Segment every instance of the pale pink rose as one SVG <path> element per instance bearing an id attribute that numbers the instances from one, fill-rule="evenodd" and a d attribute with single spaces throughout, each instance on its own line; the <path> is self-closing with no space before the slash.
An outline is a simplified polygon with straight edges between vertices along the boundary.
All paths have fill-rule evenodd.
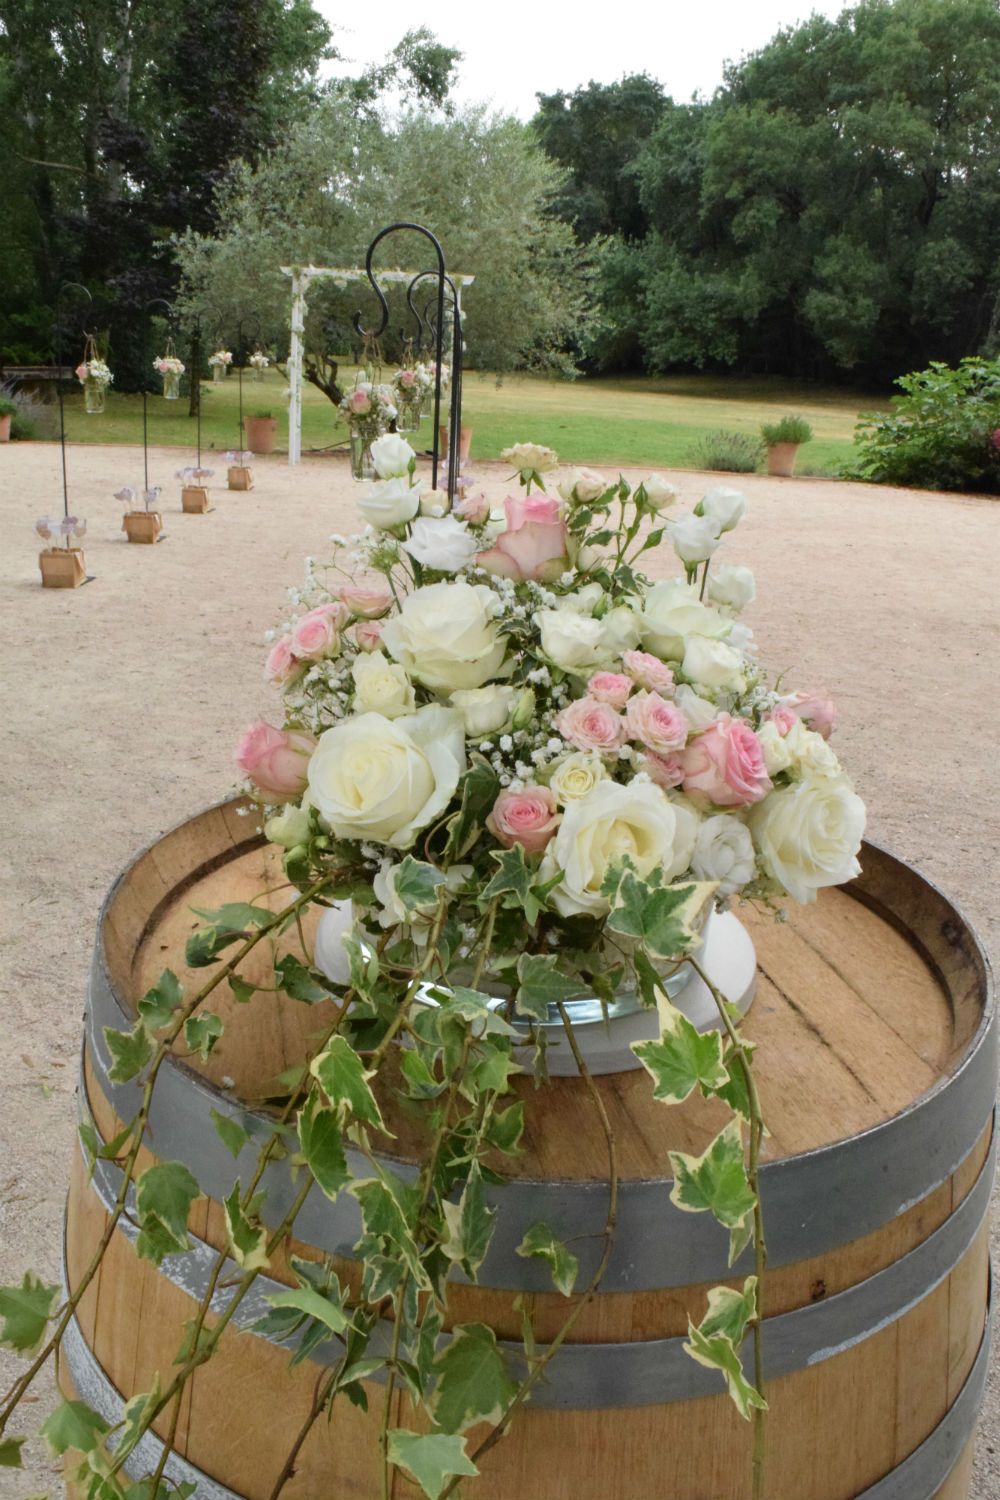
<path id="1" fill-rule="evenodd" d="M 710 727 L 696 737 L 683 753 L 684 769 L 684 790 L 689 793 L 699 793 L 718 806 L 745 806 L 761 800 L 772 788 L 766 771 L 762 747 L 756 735 L 744 721 L 722 713 Z"/>
<path id="2" fill-rule="evenodd" d="M 372 402 L 368 392 L 360 388 L 356 388 L 348 395 L 348 408 L 355 415 L 365 415 L 370 411 Z"/>
<path id="3" fill-rule="evenodd" d="M 587 684 L 589 695 L 618 709 L 624 706 L 634 685 L 630 678 L 621 674 L 609 672 L 600 672 L 593 674 Z"/>
<path id="4" fill-rule="evenodd" d="M 294 655 L 291 635 L 286 634 L 275 643 L 268 655 L 265 664 L 265 675 L 272 683 L 282 683 L 290 681 L 299 670 L 301 665 Z"/>
<path id="5" fill-rule="evenodd" d="M 453 508 L 453 513 L 459 518 L 473 525 L 482 525 L 489 519 L 490 511 L 490 504 L 484 492 L 478 491 L 464 496 Z"/>
<path id="6" fill-rule="evenodd" d="M 631 650 L 623 653 L 622 664 L 624 671 L 641 687 L 658 692 L 663 695 L 673 690 L 674 684 L 674 675 L 672 669 L 652 654 L 639 650 Z"/>
<path id="7" fill-rule="evenodd" d="M 83 361 L 76 369 L 74 373 L 77 379 L 82 383 L 84 382 L 88 374 L 88 365 L 86 361 Z"/>
<path id="8" fill-rule="evenodd" d="M 792 709 L 779 704 L 776 708 L 766 715 L 766 722 L 774 723 L 780 735 L 784 738 L 799 720 L 798 716 Z"/>
<path id="9" fill-rule="evenodd" d="M 414 371 L 410 370 L 403 370 L 399 372 L 398 379 L 400 386 L 408 389 L 414 386 L 416 379 L 416 375 Z"/>
<path id="10" fill-rule="evenodd" d="M 388 612 L 392 604 L 392 593 L 388 586 L 374 583 L 367 587 L 360 585 L 345 585 L 340 590 L 340 599 L 350 613 L 357 618 L 371 620 L 379 618 Z"/>
<path id="11" fill-rule="evenodd" d="M 296 622 L 292 632 L 292 648 L 297 658 L 308 660 L 318 660 L 335 653 L 339 648 L 340 631 L 347 618 L 347 610 L 340 602 L 320 606 L 310 611 Z"/>
<path id="12" fill-rule="evenodd" d="M 625 724 L 621 716 L 608 704 L 589 696 L 585 696 L 572 702 L 556 716 L 554 722 L 556 727 L 565 739 L 579 749 L 607 753 L 616 750 L 625 741 Z"/>
<path id="13" fill-rule="evenodd" d="M 836 727 L 837 713 L 834 703 L 824 689 L 813 691 L 799 691 L 785 697 L 782 701 L 782 706 L 788 708 L 812 730 L 828 740 Z"/>
<path id="14" fill-rule="evenodd" d="M 359 649 L 366 652 L 370 652 L 379 648 L 381 644 L 383 625 L 383 621 L 362 619 L 356 625 L 354 629 L 354 636 Z"/>
<path id="15" fill-rule="evenodd" d="M 489 831 L 508 849 L 518 843 L 529 853 L 539 852 L 545 847 L 555 832 L 560 820 L 555 796 L 550 788 L 530 785 L 520 790 L 505 788 L 499 795 L 486 821 Z"/>
<path id="16" fill-rule="evenodd" d="M 666 755 L 684 748 L 688 737 L 689 725 L 683 713 L 672 703 L 657 694 L 643 690 L 629 701 L 626 710 L 626 722 L 630 738 L 639 741 L 649 750 L 659 755 Z"/>
<path id="17" fill-rule="evenodd" d="M 237 749 L 236 758 L 238 766 L 267 801 L 274 803 L 285 802 L 299 797 L 306 788 L 308 763 L 317 743 L 314 737 L 304 732 L 280 730 L 264 721 L 259 721 L 246 731 Z"/>
<path id="18" fill-rule="evenodd" d="M 550 581 L 559 577 L 568 566 L 566 526 L 559 500 L 545 495 L 529 495 L 522 497 L 508 497 L 505 501 L 507 528 L 497 539 L 492 549 L 476 555 L 475 562 L 492 573 L 519 581 L 527 580 Z"/>
<path id="19" fill-rule="evenodd" d="M 654 783 L 666 789 L 674 788 L 681 785 L 685 776 L 683 755 L 676 754 L 661 756 L 648 751 L 642 761 L 641 769 L 646 772 Z"/>

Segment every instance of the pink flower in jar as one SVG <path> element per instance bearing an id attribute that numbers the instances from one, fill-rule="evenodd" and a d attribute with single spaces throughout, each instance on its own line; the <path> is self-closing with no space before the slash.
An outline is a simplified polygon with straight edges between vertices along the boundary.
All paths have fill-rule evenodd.
<path id="1" fill-rule="evenodd" d="M 368 586 L 362 585 L 345 585 L 340 590 L 340 599 L 352 616 L 362 619 L 373 620 L 386 614 L 392 606 L 392 593 L 387 585 L 374 583 Z"/>
<path id="2" fill-rule="evenodd" d="M 403 370 L 399 372 L 398 381 L 400 386 L 406 389 L 412 388 L 416 383 L 416 373 L 412 370 Z"/>
<path id="3" fill-rule="evenodd" d="M 624 706 L 634 685 L 630 678 L 622 674 L 610 672 L 597 672 L 590 677 L 587 686 L 590 696 L 619 710 Z"/>
<path id="4" fill-rule="evenodd" d="M 653 782 L 665 789 L 671 789 L 679 786 L 684 782 L 685 772 L 683 756 L 679 754 L 662 756 L 650 751 L 643 758 L 641 767 L 650 777 Z"/>
<path id="5" fill-rule="evenodd" d="M 340 602 L 320 606 L 310 611 L 299 619 L 293 628 L 291 639 L 293 652 L 299 659 L 318 660 L 336 653 L 339 648 L 340 631 L 347 618 L 347 610 Z"/>
<path id="6" fill-rule="evenodd" d="M 757 736 L 743 720 L 722 713 L 708 729 L 697 735 L 683 753 L 685 792 L 700 794 L 718 806 L 745 806 L 762 800 L 772 788 L 766 769 L 762 747 Z"/>
<path id="7" fill-rule="evenodd" d="M 357 387 L 348 394 L 347 402 L 349 411 L 354 415 L 359 416 L 367 414 L 371 409 L 372 404 L 369 392 L 361 387 Z"/>
<path id="8" fill-rule="evenodd" d="M 354 629 L 355 640 L 360 650 L 367 652 L 371 652 L 380 648 L 382 641 L 383 621 L 363 619 L 358 621 Z"/>
<path id="9" fill-rule="evenodd" d="M 89 367 L 87 361 L 82 361 L 75 370 L 74 373 L 78 381 L 82 384 L 86 379 L 89 372 Z"/>
<path id="10" fill-rule="evenodd" d="M 783 698 L 781 706 L 789 709 L 799 718 L 805 722 L 808 728 L 820 734 L 823 738 L 828 740 L 836 727 L 837 711 L 834 702 L 823 689 L 811 691 L 798 691 Z"/>
<path id="11" fill-rule="evenodd" d="M 643 690 L 628 702 L 626 713 L 626 723 L 630 738 L 638 741 L 648 749 L 659 755 L 666 755 L 684 748 L 688 737 L 689 725 L 683 713 L 672 703 L 658 694 Z"/>
<path id="12" fill-rule="evenodd" d="M 452 507 L 455 516 L 473 525 L 483 525 L 490 517 L 490 505 L 484 491 L 477 491 L 466 495 Z"/>
<path id="13" fill-rule="evenodd" d="M 528 853 L 540 852 L 546 846 L 555 832 L 560 820 L 555 795 L 549 788 L 531 785 L 517 790 L 506 788 L 501 791 L 486 821 L 489 831 L 508 849 L 519 843 Z"/>
<path id="14" fill-rule="evenodd" d="M 778 704 L 766 717 L 765 722 L 774 723 L 778 732 L 782 737 L 786 736 L 799 720 L 797 715 L 791 708 Z"/>
<path id="15" fill-rule="evenodd" d="M 274 803 L 285 802 L 300 796 L 307 786 L 307 770 L 309 761 L 317 742 L 313 736 L 304 732 L 280 730 L 264 721 L 259 721 L 246 731 L 237 749 L 236 760 L 239 767 L 266 800 Z"/>
<path id="16" fill-rule="evenodd" d="M 548 581 L 558 578 L 568 565 L 566 525 L 559 500 L 545 495 L 529 495 L 522 497 L 509 497 L 504 501 L 508 529 L 497 537 L 493 547 L 477 555 L 475 560 L 478 565 L 495 574 L 519 581 L 527 580 Z"/>
<path id="17" fill-rule="evenodd" d="M 556 716 L 554 722 L 561 735 L 578 749 L 603 753 L 610 753 L 617 750 L 625 741 L 625 724 L 620 714 L 610 705 L 588 695 L 572 702 Z"/>
<path id="18" fill-rule="evenodd" d="M 662 695 L 672 691 L 674 686 L 674 675 L 672 669 L 655 656 L 650 653 L 639 650 L 630 650 L 623 653 L 622 660 L 623 670 L 641 687 L 658 692 Z"/>
<path id="19" fill-rule="evenodd" d="M 264 669 L 266 678 L 274 683 L 284 683 L 290 681 L 300 669 L 301 665 L 293 652 L 291 635 L 286 634 L 276 642 L 267 656 Z"/>

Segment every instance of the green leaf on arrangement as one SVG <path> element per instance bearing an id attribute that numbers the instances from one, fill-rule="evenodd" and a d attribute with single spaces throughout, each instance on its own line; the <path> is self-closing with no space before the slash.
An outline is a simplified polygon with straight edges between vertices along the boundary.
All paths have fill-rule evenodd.
<path id="1" fill-rule="evenodd" d="M 670 1200 L 679 1208 L 693 1212 L 708 1211 L 731 1232 L 730 1265 L 748 1241 L 752 1230 L 751 1216 L 757 1202 L 748 1182 L 741 1128 L 738 1119 L 732 1119 L 698 1158 L 678 1152 L 668 1152 L 675 1176 Z"/>
<path id="2" fill-rule="evenodd" d="M 751 1106 L 746 1077 L 740 1060 L 739 1051 L 730 1041 L 726 1048 L 724 1059 L 726 1070 L 726 1080 L 723 1085 L 710 1091 L 722 1100 L 736 1113 L 749 1123 L 751 1119 Z M 741 1044 L 744 1052 L 752 1057 L 756 1044 L 743 1040 Z"/>
<path id="3" fill-rule="evenodd" d="M 474 1280 L 477 1271 L 484 1259 L 493 1235 L 496 1210 L 487 1207 L 481 1170 L 478 1163 L 474 1160 L 458 1204 L 447 1201 L 442 1204 L 448 1235 L 441 1247 L 445 1256 L 463 1269 L 470 1280 Z"/>
<path id="4" fill-rule="evenodd" d="M 407 1083 L 406 1095 L 411 1099 L 424 1099 L 436 1097 L 447 1087 L 447 1080 L 438 1081 L 434 1076 L 423 1056 L 414 1049 L 407 1048 L 401 1051 L 399 1062 L 400 1071 Z"/>
<path id="5" fill-rule="evenodd" d="M 372 1125 L 388 1134 L 379 1108 L 368 1082 L 368 1077 L 375 1076 L 366 1071 L 362 1060 L 343 1036 L 335 1035 L 330 1041 L 325 1051 L 312 1060 L 310 1070 L 337 1111 L 343 1125 L 348 1118 Z"/>
<path id="6" fill-rule="evenodd" d="M 150 1030 L 154 1031 L 162 1029 L 170 1025 L 183 998 L 183 988 L 174 971 L 167 969 L 161 975 L 155 986 L 150 989 L 138 1003 L 137 1009 L 140 1018 Z"/>
<path id="7" fill-rule="evenodd" d="M 515 1060 L 510 1049 L 499 1045 L 494 1045 L 487 1050 L 483 1048 L 481 1054 L 472 1063 L 466 1075 L 476 1094 L 489 1093 L 506 1094 L 509 1090 L 509 1080 L 511 1075 L 523 1071 L 520 1064 Z"/>
<path id="8" fill-rule="evenodd" d="M 698 1087 L 705 1095 L 713 1093 L 727 1085 L 729 1076 L 723 1061 L 723 1039 L 720 1032 L 713 1030 L 702 1033 L 673 1005 L 663 1004 L 660 1009 L 664 1024 L 660 1039 L 633 1043 L 631 1049 L 654 1079 L 654 1098 L 670 1103 L 681 1103 Z"/>
<path id="9" fill-rule="evenodd" d="M 525 1258 L 538 1257 L 550 1265 L 554 1285 L 565 1296 L 570 1296 L 574 1289 L 579 1270 L 578 1258 L 570 1252 L 564 1243 L 556 1238 L 550 1226 L 542 1221 L 530 1227 L 515 1252 Z"/>
<path id="10" fill-rule="evenodd" d="M 159 1265 L 166 1254 L 183 1252 L 191 1247 L 186 1225 L 191 1206 L 201 1195 L 200 1185 L 185 1165 L 178 1162 L 164 1162 L 149 1168 L 136 1180 L 136 1202 L 140 1233 L 136 1242 L 136 1252 L 140 1257 L 149 1259 Z"/>
<path id="11" fill-rule="evenodd" d="M 192 1052 L 198 1053 L 203 1061 L 207 1059 L 215 1044 L 224 1033 L 224 1024 L 217 1014 L 210 1012 L 203 1012 L 191 1017 L 185 1022 L 184 1029 L 185 1042 Z"/>
<path id="12" fill-rule="evenodd" d="M 460 808 L 447 822 L 448 838 L 444 854 L 451 860 L 461 859 L 473 846 L 483 830 L 486 817 L 495 802 L 500 789 L 500 783 L 494 770 L 480 754 L 472 753 L 468 770 L 462 780 L 462 800 Z"/>
<path id="13" fill-rule="evenodd" d="M 524 1129 L 524 1103 L 519 1100 L 503 1110 L 492 1113 L 484 1136 L 488 1144 L 506 1154 L 512 1154 L 517 1151 Z"/>
<path id="14" fill-rule="evenodd" d="M 54 1310 L 61 1290 L 58 1286 L 45 1284 L 31 1271 L 25 1273 L 21 1285 L 0 1286 L 0 1346 L 25 1354 L 35 1354 L 42 1343 L 48 1321 Z"/>
<path id="15" fill-rule="evenodd" d="M 223 1200 L 227 1229 L 229 1247 L 234 1259 L 246 1271 L 261 1271 L 269 1265 L 267 1253 L 268 1232 L 252 1215 L 244 1212 L 240 1183 L 236 1181 L 228 1197 Z"/>
<path id="16" fill-rule="evenodd" d="M 581 990 L 580 979 L 570 979 L 559 971 L 557 958 L 552 955 L 539 955 L 523 953 L 518 957 L 517 970 L 519 985 L 516 996 L 516 1010 L 540 1021 L 547 1021 L 550 1006 L 579 995 Z"/>
<path id="17" fill-rule="evenodd" d="M 419 1434 L 401 1429 L 391 1429 L 388 1434 L 388 1459 L 393 1465 L 404 1468 L 415 1480 L 430 1500 L 438 1500 L 452 1476 L 477 1476 L 479 1471 L 465 1452 L 465 1439 L 442 1433 Z"/>
<path id="18" fill-rule="evenodd" d="M 276 913 L 265 908 L 242 902 L 225 903 L 218 909 L 189 908 L 198 916 L 205 920 L 213 929 L 222 934 L 242 935 L 254 929 L 263 929 L 275 920 Z"/>
<path id="19" fill-rule="evenodd" d="M 412 1282 L 423 1290 L 429 1287 L 429 1278 L 410 1228 L 418 1217 L 420 1200 L 416 1188 L 405 1183 L 393 1173 L 384 1169 L 379 1178 L 351 1182 L 349 1191 L 357 1198 L 361 1209 L 365 1234 L 376 1246 L 382 1241 L 389 1240 L 390 1249 L 407 1268 Z M 369 1259 L 366 1252 L 361 1258 Z"/>
<path id="20" fill-rule="evenodd" d="M 241 933 L 220 934 L 215 928 L 207 927 L 198 929 L 189 936 L 185 945 L 185 963 L 192 968 L 206 967 L 215 963 L 223 950 L 239 940 Z"/>
<path id="21" fill-rule="evenodd" d="M 545 904 L 545 894 L 557 881 L 541 887 L 536 884 L 537 870 L 528 864 L 522 845 L 517 844 L 509 850 L 491 851 L 491 855 L 499 868 L 480 894 L 479 903 L 482 908 L 499 896 L 504 907 L 522 911 L 529 926 L 533 926 Z"/>
<path id="22" fill-rule="evenodd" d="M 695 924 L 705 905 L 715 893 L 718 885 L 708 882 L 691 882 L 658 888 L 638 878 L 632 870 L 624 869 L 613 897 L 613 908 L 607 920 L 609 929 L 641 942 L 653 957 L 677 958 L 694 948 L 700 939 Z"/>
<path id="23" fill-rule="evenodd" d="M 21 1450 L 27 1439 L 25 1438 L 13 1437 L 0 1440 L 0 1467 L 13 1468 L 23 1468 Z"/>
<path id="24" fill-rule="evenodd" d="M 341 1335 L 348 1326 L 349 1320 L 340 1300 L 331 1294 L 323 1295 L 307 1284 L 270 1295 L 265 1299 L 273 1309 L 291 1309 L 319 1323 L 332 1334 Z"/>
<path id="25" fill-rule="evenodd" d="M 445 1432 L 460 1432 L 480 1421 L 497 1422 L 518 1390 L 508 1373 L 493 1330 L 482 1323 L 457 1324 L 448 1343 L 436 1356 L 434 1366 L 438 1379 L 431 1405 L 436 1421 Z"/>
<path id="26" fill-rule="evenodd" d="M 458 985 L 448 989 L 440 988 L 429 989 L 429 995 L 437 1001 L 444 1015 L 457 1017 L 470 1026 L 475 1036 L 480 1037 L 492 1036 L 517 1037 L 518 1031 L 505 1021 L 499 1009 L 494 1006 L 492 997 L 481 992 Z"/>
<path id="27" fill-rule="evenodd" d="M 257 986 L 235 975 L 230 975 L 228 981 L 229 988 L 238 1003 L 247 1003 L 257 991 Z"/>
<path id="28" fill-rule="evenodd" d="M 330 990 L 317 978 L 317 972 L 304 964 L 291 954 L 285 954 L 274 966 L 278 985 L 291 999 L 308 1004 L 313 1004 L 330 999 Z"/>
<path id="29" fill-rule="evenodd" d="M 115 1459 L 123 1458 L 132 1451 L 148 1426 L 147 1418 L 160 1399 L 161 1394 L 159 1376 L 157 1372 L 151 1391 L 135 1395 L 126 1404 L 123 1413 L 123 1427 L 115 1452 Z"/>
<path id="30" fill-rule="evenodd" d="M 104 1042 L 112 1061 L 108 1076 L 111 1082 L 127 1082 L 138 1075 L 152 1059 L 155 1049 L 154 1041 L 143 1022 L 139 1021 L 130 1031 L 119 1031 L 109 1027 L 103 1029 Z"/>
<path id="31" fill-rule="evenodd" d="M 322 1192 L 330 1199 L 335 1199 L 351 1178 L 345 1154 L 338 1115 L 335 1110 L 323 1106 L 313 1092 L 298 1115 L 297 1126 L 300 1149 L 311 1172 Z"/>
<path id="32" fill-rule="evenodd" d="M 708 1294 L 708 1312 L 700 1325 L 689 1324 L 689 1341 L 684 1346 L 686 1352 L 701 1365 L 721 1371 L 725 1379 L 729 1395 L 744 1419 L 749 1419 L 752 1408 L 767 1410 L 767 1404 L 758 1390 L 746 1377 L 739 1354 L 749 1324 L 757 1315 L 757 1282 L 754 1276 L 745 1281 L 742 1293 L 726 1287 L 714 1287 Z"/>
<path id="33" fill-rule="evenodd" d="M 235 1160 L 251 1139 L 250 1133 L 233 1117 L 222 1113 L 212 1108 L 210 1113 L 217 1135 Z"/>
<path id="34" fill-rule="evenodd" d="M 59 1457 L 71 1449 L 87 1454 L 97 1448 L 103 1435 L 109 1431 L 109 1423 L 82 1400 L 62 1401 L 41 1427 L 41 1435 L 51 1452 Z"/>
<path id="35" fill-rule="evenodd" d="M 420 1400 L 425 1391 L 429 1389 L 434 1359 L 436 1355 L 437 1343 L 443 1329 L 443 1319 L 433 1299 L 428 1299 L 427 1304 L 413 1351 L 414 1364 L 417 1372 Z"/>
<path id="36" fill-rule="evenodd" d="M 415 859 L 412 855 L 406 855 L 397 868 L 394 886 L 395 895 L 406 911 L 410 913 L 434 908 L 437 904 L 439 888 L 446 883 L 445 873 L 432 864 Z"/>

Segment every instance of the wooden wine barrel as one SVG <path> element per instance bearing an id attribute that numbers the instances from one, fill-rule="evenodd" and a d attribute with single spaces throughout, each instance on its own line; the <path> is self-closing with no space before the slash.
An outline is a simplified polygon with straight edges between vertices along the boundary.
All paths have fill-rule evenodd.
<path id="1" fill-rule="evenodd" d="M 760 965 L 758 995 L 747 1019 L 769 1130 L 761 1185 L 770 1261 L 764 1300 L 769 1416 L 767 1500 L 964 1500 L 989 1354 L 987 1210 L 993 1170 L 996 1039 L 989 967 L 972 931 L 950 902 L 907 865 L 866 844 L 861 879 L 776 923 L 749 918 Z M 703 1316 L 705 1287 L 727 1278 L 727 1234 L 706 1215 L 683 1214 L 669 1202 L 668 1150 L 701 1151 L 721 1124 L 716 1105 L 694 1100 L 675 1108 L 655 1102 L 644 1071 L 609 1074 L 598 1080 L 617 1140 L 622 1175 L 618 1226 L 608 1275 L 528 1406 L 462 1492 L 474 1500 L 748 1500 L 749 1433 L 713 1373 L 682 1352 L 688 1319 Z M 156 1268 L 133 1253 L 134 1226 L 124 1218 L 70 1331 L 61 1362 L 61 1381 L 116 1421 L 122 1401 L 167 1374 L 225 1235 L 219 1201 L 257 1159 L 252 1146 L 234 1164 L 212 1125 L 212 1109 L 254 1124 L 280 1072 L 303 1060 L 334 1013 L 261 993 L 241 1007 L 225 987 L 211 997 L 228 1030 L 206 1063 L 179 1055 L 161 1068 L 141 1167 L 158 1158 L 185 1161 L 208 1194 L 190 1214 L 195 1249 Z M 205 811 L 161 839 L 120 876 L 102 911 L 89 997 L 80 1104 L 106 1140 L 136 1111 L 138 1088 L 109 1082 L 102 1027 L 129 1025 L 137 1000 L 168 965 L 195 987 L 206 973 L 185 971 L 183 941 L 197 922 L 189 908 L 248 898 L 281 883 L 279 866 L 238 802 Z M 565 1077 L 536 1092 L 525 1080 L 526 1144 L 509 1181 L 491 1190 L 498 1228 L 478 1284 L 453 1286 L 453 1321 L 488 1321 L 519 1366 L 518 1292 L 525 1294 L 541 1345 L 560 1327 L 569 1308 L 538 1265 L 513 1253 L 528 1225 L 543 1218 L 581 1254 L 581 1285 L 597 1260 L 607 1204 L 606 1143 L 582 1081 Z M 168 1475 L 198 1482 L 198 1500 L 267 1500 L 333 1345 L 289 1371 L 287 1349 L 245 1329 L 264 1310 L 263 1293 L 292 1278 L 278 1257 L 185 1394 Z M 284 1496 L 289 1500 L 379 1500 L 376 1452 L 382 1389 L 371 1383 L 368 1416 L 344 1401 L 312 1430 Z M 75 1155 L 66 1226 L 66 1283 L 76 1285 L 104 1229 L 121 1176 L 103 1161 L 90 1180 L 81 1153 Z M 299 1216 L 291 1254 L 335 1257 L 346 1275 L 359 1227 L 352 1198 L 329 1201 L 315 1189 Z M 265 1220 L 279 1222 L 294 1192 L 287 1163 L 269 1168 Z M 400 1126 L 391 1165 L 414 1174 L 420 1138 Z M 246 961 L 248 977 L 264 981 L 275 957 L 264 942 Z M 137 1475 L 156 1464 L 161 1443 L 150 1435 L 132 1458 Z M 417 1492 L 397 1473 L 394 1496 Z"/>

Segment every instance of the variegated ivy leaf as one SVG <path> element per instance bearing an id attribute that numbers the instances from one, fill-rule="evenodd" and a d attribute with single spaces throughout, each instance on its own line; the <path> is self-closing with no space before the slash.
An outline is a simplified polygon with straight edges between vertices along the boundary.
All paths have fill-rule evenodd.
<path id="1" fill-rule="evenodd" d="M 432 1400 L 433 1413 L 440 1427 L 446 1432 L 457 1433 L 481 1421 L 497 1422 L 517 1392 L 517 1386 L 509 1376 L 493 1330 L 485 1325 L 474 1323 L 457 1325 L 449 1342 L 437 1355 L 434 1364 L 438 1379 Z"/>
<path id="2" fill-rule="evenodd" d="M 397 868 L 393 886 L 395 896 L 408 913 L 432 910 L 437 906 L 439 888 L 447 882 L 445 873 L 432 864 L 415 859 L 412 855 L 406 855 Z"/>
<path id="3" fill-rule="evenodd" d="M 518 957 L 517 970 L 519 985 L 516 997 L 517 1010 L 540 1021 L 548 1020 L 549 1006 L 568 999 L 581 993 L 581 981 L 570 979 L 559 971 L 557 957 L 553 955 L 539 955 L 523 953 Z"/>
<path id="4" fill-rule="evenodd" d="M 321 1105 L 314 1092 L 308 1098 L 298 1117 L 298 1138 L 303 1157 L 323 1193 L 332 1200 L 350 1180 L 351 1175 L 347 1164 L 337 1112 Z"/>
<path id="5" fill-rule="evenodd" d="M 574 1289 L 579 1270 L 578 1258 L 568 1250 L 567 1246 L 555 1236 L 550 1226 L 542 1221 L 530 1227 L 515 1253 L 525 1258 L 536 1257 L 545 1260 L 550 1266 L 554 1285 L 565 1296 L 570 1296 Z"/>
<path id="6" fill-rule="evenodd" d="M 48 1321 L 52 1314 L 59 1296 L 59 1286 L 44 1284 L 34 1273 L 29 1271 L 24 1276 L 20 1286 L 15 1285 L 0 1287 L 0 1345 L 23 1354 L 34 1354 L 42 1343 Z"/>
<path id="7" fill-rule="evenodd" d="M 138 1002 L 137 1010 L 140 1018 L 150 1030 L 160 1030 L 170 1025 L 183 997 L 183 988 L 172 970 L 168 969 L 163 972 L 155 985 Z"/>
<path id="8" fill-rule="evenodd" d="M 113 1062 L 107 1077 L 113 1082 L 127 1082 L 134 1078 L 148 1065 L 154 1054 L 155 1044 L 144 1023 L 140 1021 L 129 1031 L 121 1031 L 108 1027 L 103 1028 L 104 1043 Z"/>
<path id="9" fill-rule="evenodd" d="M 109 1430 L 109 1423 L 82 1400 L 62 1401 L 41 1428 L 41 1435 L 50 1451 L 59 1457 L 72 1449 L 86 1454 L 98 1447 L 104 1434 Z"/>
<path id="10" fill-rule="evenodd" d="M 413 1477 L 430 1500 L 438 1500 L 452 1476 L 477 1476 L 479 1472 L 465 1452 L 465 1439 L 443 1433 L 420 1434 L 395 1428 L 388 1433 L 388 1455 L 390 1463 L 403 1468 Z"/>
<path id="11" fill-rule="evenodd" d="M 181 1162 L 164 1162 L 147 1169 L 136 1181 L 136 1203 L 140 1232 L 135 1247 L 138 1255 L 159 1265 L 167 1254 L 183 1252 L 191 1247 L 186 1225 L 191 1206 L 201 1195 L 199 1184 L 187 1167 Z"/>
<path id="12" fill-rule="evenodd" d="M 210 1012 L 202 1012 L 197 1015 L 189 1017 L 184 1023 L 184 1032 L 185 1042 L 192 1052 L 198 1053 L 203 1061 L 207 1059 L 215 1044 L 224 1033 L 224 1024 L 217 1014 Z"/>
<path id="13" fill-rule="evenodd" d="M 676 1206 L 687 1211 L 708 1211 L 731 1231 L 730 1265 L 748 1242 L 752 1229 L 752 1214 L 757 1202 L 748 1180 L 741 1129 L 739 1119 L 732 1119 L 698 1158 L 678 1152 L 668 1152 L 676 1180 L 669 1196 Z"/>
<path id="14" fill-rule="evenodd" d="M 678 958 L 698 945 L 700 938 L 696 924 L 706 904 L 714 895 L 718 885 L 707 882 L 689 882 L 657 888 L 642 880 L 632 870 L 625 869 L 622 873 L 607 922 L 608 928 L 642 943 L 650 956 L 663 959 Z"/>
<path id="15" fill-rule="evenodd" d="M 228 1197 L 223 1200 L 229 1247 L 234 1259 L 246 1271 L 259 1271 L 268 1267 L 267 1245 L 268 1233 L 252 1214 L 243 1210 L 240 1183 L 236 1181 Z"/>
<path id="16" fill-rule="evenodd" d="M 130 1454 L 149 1424 L 147 1419 L 160 1399 L 161 1393 L 158 1372 L 154 1377 L 153 1387 L 147 1392 L 137 1394 L 128 1401 L 123 1411 L 123 1428 L 115 1452 L 116 1460 Z"/>
<path id="17" fill-rule="evenodd" d="M 483 1262 L 493 1235 L 496 1210 L 487 1207 L 481 1171 L 478 1162 L 474 1161 L 458 1204 L 445 1201 L 442 1206 L 448 1234 L 441 1247 L 448 1259 L 461 1266 L 470 1279 L 474 1279 L 479 1267 Z"/>
<path id="18" fill-rule="evenodd" d="M 654 1098 L 671 1103 L 681 1103 L 698 1087 L 706 1095 L 716 1092 L 729 1082 L 729 1075 L 723 1060 L 723 1039 L 720 1032 L 713 1030 L 702 1033 L 673 1005 L 661 1007 L 664 1024 L 660 1039 L 633 1043 L 631 1049 L 654 1079 Z"/>
<path id="19" fill-rule="evenodd" d="M 366 1071 L 363 1061 L 343 1036 L 335 1035 L 330 1041 L 324 1052 L 313 1059 L 309 1069 L 338 1113 L 342 1126 L 349 1119 L 369 1124 L 388 1134 L 380 1109 L 367 1080 L 375 1075 Z"/>
<path id="20" fill-rule="evenodd" d="M 766 1401 L 744 1372 L 739 1352 L 745 1338 L 748 1326 L 757 1316 L 757 1277 L 748 1277 L 741 1292 L 725 1287 L 714 1287 L 708 1294 L 708 1311 L 699 1326 L 689 1322 L 689 1342 L 684 1345 L 685 1351 L 700 1364 L 720 1371 L 725 1379 L 729 1394 L 741 1415 L 748 1420 L 752 1408 L 767 1409 Z"/>

